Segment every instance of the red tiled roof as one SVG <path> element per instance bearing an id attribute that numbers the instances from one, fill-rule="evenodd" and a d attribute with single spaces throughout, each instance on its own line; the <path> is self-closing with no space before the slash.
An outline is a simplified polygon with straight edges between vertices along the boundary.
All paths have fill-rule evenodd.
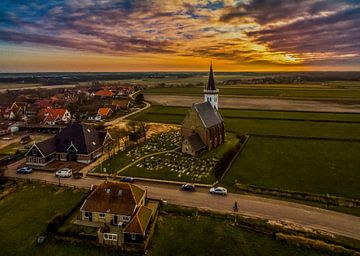
<path id="1" fill-rule="evenodd" d="M 151 217 L 153 213 L 151 209 L 145 206 L 140 206 L 137 211 L 136 213 L 124 230 L 125 233 L 130 233 L 145 234 L 146 229 L 149 223 L 150 223 Z"/>
<path id="2" fill-rule="evenodd" d="M 108 181 L 105 181 L 92 192 L 88 197 L 86 201 L 81 210 L 95 212 L 100 212 L 130 216 L 132 215 L 134 210 L 138 205 L 145 194 L 144 190 L 134 185 L 128 183 Z"/>
<path id="3" fill-rule="evenodd" d="M 38 100 L 35 102 L 35 106 L 36 105 L 39 107 L 43 108 L 48 107 L 52 105 L 52 101 L 49 99 L 40 99 L 42 100 Z"/>
<path id="4" fill-rule="evenodd" d="M 65 109 L 59 109 L 61 108 L 54 109 L 50 108 L 46 108 L 39 111 L 38 116 L 42 118 L 44 118 L 43 122 L 51 122 L 56 121 L 59 117 L 60 119 L 63 117 L 67 110 Z"/>
<path id="5" fill-rule="evenodd" d="M 113 106 L 118 107 L 123 109 L 127 109 L 129 105 L 130 101 L 128 100 L 114 100 L 112 103 Z"/>
<path id="6" fill-rule="evenodd" d="M 97 113 L 102 117 L 106 117 L 111 114 L 112 111 L 111 108 L 99 108 Z"/>
<path id="7" fill-rule="evenodd" d="M 97 96 L 106 97 L 110 97 L 114 96 L 114 93 L 110 90 L 100 90 L 96 92 L 95 95 Z"/>

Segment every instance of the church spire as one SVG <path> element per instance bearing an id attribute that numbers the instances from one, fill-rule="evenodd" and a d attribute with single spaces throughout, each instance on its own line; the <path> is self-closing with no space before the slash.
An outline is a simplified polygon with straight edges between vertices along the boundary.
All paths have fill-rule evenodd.
<path id="1" fill-rule="evenodd" d="M 211 62 L 210 69 L 208 83 L 204 90 L 204 100 L 205 102 L 209 102 L 215 109 L 218 109 L 218 92 L 220 92 L 216 89 L 214 76 L 212 67 L 212 63 Z"/>
<path id="2" fill-rule="evenodd" d="M 213 72 L 212 66 L 212 62 L 211 61 L 209 76 L 208 82 L 206 90 L 211 91 L 215 91 L 216 89 L 214 77 Z"/>

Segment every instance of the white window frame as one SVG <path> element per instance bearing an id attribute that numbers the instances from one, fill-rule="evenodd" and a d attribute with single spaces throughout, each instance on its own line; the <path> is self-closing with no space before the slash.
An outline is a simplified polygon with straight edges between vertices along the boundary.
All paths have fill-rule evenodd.
<path id="1" fill-rule="evenodd" d="M 32 149 L 32 154 L 35 156 L 37 156 L 37 151 L 34 147 L 34 149 Z"/>
<path id="2" fill-rule="evenodd" d="M 131 234 L 131 238 L 134 242 L 136 239 L 136 234 L 132 233 Z"/>
<path id="3" fill-rule="evenodd" d="M 99 220 L 100 219 L 105 219 L 106 214 L 101 212 L 102 213 L 98 213 Z"/>
<path id="4" fill-rule="evenodd" d="M 104 240 L 113 241 L 117 241 L 117 234 L 108 233 L 104 233 L 103 236 Z"/>

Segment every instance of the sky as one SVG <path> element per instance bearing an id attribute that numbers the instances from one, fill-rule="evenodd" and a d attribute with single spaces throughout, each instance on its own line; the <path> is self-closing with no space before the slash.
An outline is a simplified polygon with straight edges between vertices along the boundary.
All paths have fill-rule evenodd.
<path id="1" fill-rule="evenodd" d="M 360 0 L 172 0 L 26 0 L 0 0 L 0 72 L 73 71 L 107 71 L 111 72 L 148 71 L 207 71 L 212 60 L 215 71 L 360 71 Z"/>

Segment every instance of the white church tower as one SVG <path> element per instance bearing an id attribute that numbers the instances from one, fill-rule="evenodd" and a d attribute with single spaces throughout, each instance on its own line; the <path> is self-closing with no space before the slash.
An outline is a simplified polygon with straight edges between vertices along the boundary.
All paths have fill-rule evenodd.
<path id="1" fill-rule="evenodd" d="M 212 66 L 212 62 L 210 66 L 210 71 L 209 76 L 208 83 L 205 89 L 204 90 L 204 100 L 205 102 L 209 102 L 215 109 L 218 109 L 218 94 L 219 90 L 217 89 L 216 88 L 215 83 Z"/>

